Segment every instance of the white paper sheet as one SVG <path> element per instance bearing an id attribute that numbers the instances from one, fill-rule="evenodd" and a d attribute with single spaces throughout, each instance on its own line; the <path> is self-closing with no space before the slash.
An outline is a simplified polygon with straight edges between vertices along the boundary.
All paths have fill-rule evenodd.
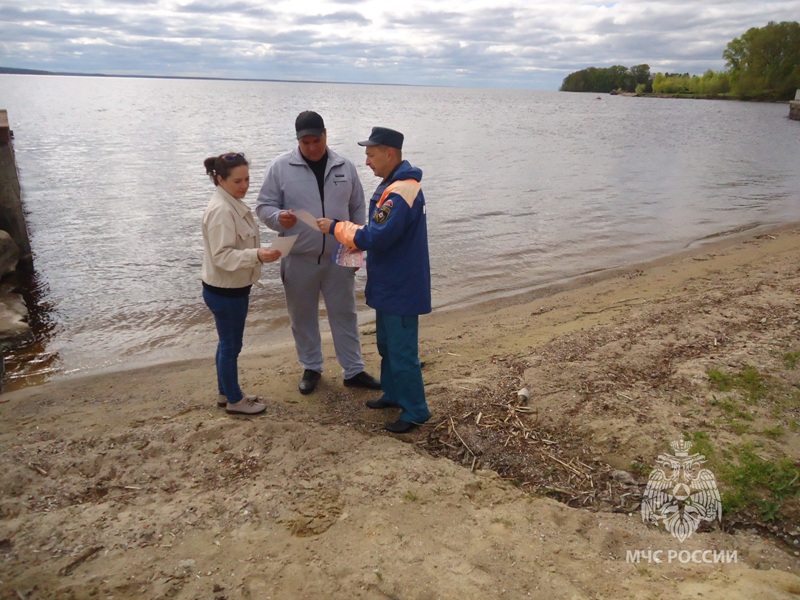
<path id="1" fill-rule="evenodd" d="M 271 245 L 271 249 L 275 250 L 279 250 L 281 253 L 281 257 L 286 257 L 297 239 L 298 235 L 293 236 L 275 237 L 272 241 Z"/>
<path id="2" fill-rule="evenodd" d="M 316 219 L 311 213 L 302 209 L 292 211 L 296 217 L 297 217 L 298 221 L 302 222 L 316 231 L 320 231 L 317 225 Z"/>

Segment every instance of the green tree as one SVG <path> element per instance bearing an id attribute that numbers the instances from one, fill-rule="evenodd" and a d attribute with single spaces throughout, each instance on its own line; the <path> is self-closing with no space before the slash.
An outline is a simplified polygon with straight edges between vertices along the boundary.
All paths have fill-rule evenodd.
<path id="1" fill-rule="evenodd" d="M 749 29 L 744 35 L 729 42 L 723 53 L 729 71 L 717 73 L 709 69 L 702 76 L 676 73 L 659 73 L 652 75 L 648 64 L 637 65 L 629 68 L 617 65 L 606 68 L 591 67 L 568 75 L 564 80 L 560 89 L 564 91 L 603 92 L 607 93 L 615 90 L 638 93 L 685 94 L 700 96 L 732 96 L 742 98 L 750 98 L 782 100 L 792 98 L 796 89 L 800 89 L 800 22 L 769 22 L 766 27 Z"/>
<path id="2" fill-rule="evenodd" d="M 725 72 L 717 73 L 710 69 L 700 77 L 698 87 L 698 93 L 702 95 L 711 96 L 715 96 L 727 94 L 730 90 L 730 80 L 729 73 Z"/>
<path id="3" fill-rule="evenodd" d="M 633 88 L 639 93 L 647 93 L 652 92 L 652 78 L 649 65 L 645 64 L 637 65 L 630 68 L 630 74 L 633 79 Z M 644 86 L 641 89 L 640 86 Z"/>
<path id="4" fill-rule="evenodd" d="M 768 96 L 778 99 L 789 99 L 793 96 L 795 89 L 800 88 L 800 22 L 769 22 L 766 27 L 749 29 L 744 35 L 731 41 L 723 53 L 730 75 L 730 83 L 733 93 L 742 97 Z"/>
<path id="5" fill-rule="evenodd" d="M 652 86 L 654 93 L 663 94 L 677 94 L 690 92 L 691 78 L 688 74 L 657 73 L 654 78 Z"/>
<path id="6" fill-rule="evenodd" d="M 644 64 L 629 68 L 619 65 L 606 68 L 591 67 L 572 73 L 564 78 L 560 91 L 566 91 L 606 93 L 616 90 L 634 92 L 639 84 L 650 85 L 650 71 L 648 65 Z"/>

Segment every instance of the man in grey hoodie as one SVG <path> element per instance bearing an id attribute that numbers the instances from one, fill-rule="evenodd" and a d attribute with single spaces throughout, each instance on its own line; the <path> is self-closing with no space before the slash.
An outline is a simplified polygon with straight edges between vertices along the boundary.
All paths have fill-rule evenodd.
<path id="1" fill-rule="evenodd" d="M 355 269 L 337 265 L 332 259 L 334 245 L 332 239 L 298 221 L 293 211 L 303 209 L 316 218 L 324 217 L 361 224 L 365 224 L 365 204 L 363 188 L 353 163 L 327 147 L 327 133 L 322 117 L 314 111 L 303 111 L 296 118 L 295 127 L 298 146 L 274 159 L 268 167 L 257 201 L 256 213 L 261 221 L 281 236 L 299 235 L 289 254 L 281 259 L 281 275 L 297 353 L 304 370 L 299 386 L 300 393 L 307 394 L 313 392 L 323 372 L 323 360 L 319 322 L 319 298 L 321 293 L 324 300 L 337 358 L 344 371 L 344 386 L 380 389 L 380 382 L 365 371 L 361 351 L 355 300 Z"/>

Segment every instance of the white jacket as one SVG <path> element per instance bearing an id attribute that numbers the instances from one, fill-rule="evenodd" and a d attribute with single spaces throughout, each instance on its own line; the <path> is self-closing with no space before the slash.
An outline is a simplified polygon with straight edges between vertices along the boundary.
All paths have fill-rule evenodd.
<path id="1" fill-rule="evenodd" d="M 242 288 L 253 284 L 259 280 L 261 272 L 261 263 L 258 258 L 257 251 L 260 246 L 260 238 L 258 226 L 250 209 L 244 202 L 233 197 L 220 187 L 216 187 L 203 215 L 202 225 L 204 252 L 201 275 L 203 282 L 213 286 L 223 288 Z"/>

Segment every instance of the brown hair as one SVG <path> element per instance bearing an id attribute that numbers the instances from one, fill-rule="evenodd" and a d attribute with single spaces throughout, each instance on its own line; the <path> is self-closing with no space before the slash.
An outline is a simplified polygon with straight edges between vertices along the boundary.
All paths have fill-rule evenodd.
<path id="1" fill-rule="evenodd" d="M 225 180 L 230 176 L 232 170 L 236 167 L 244 165 L 250 165 L 243 153 L 229 152 L 215 157 L 209 157 L 204 160 L 204 165 L 207 173 L 215 186 L 219 185 L 217 178 L 218 176 Z"/>

